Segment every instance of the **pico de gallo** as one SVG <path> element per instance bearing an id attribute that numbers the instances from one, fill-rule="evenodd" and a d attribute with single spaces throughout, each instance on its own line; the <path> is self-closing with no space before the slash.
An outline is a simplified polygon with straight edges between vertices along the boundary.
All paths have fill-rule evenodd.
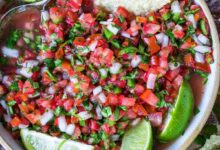
<path id="1" fill-rule="evenodd" d="M 189 0 L 176 0 L 157 11 L 140 16 L 136 16 L 121 6 L 113 13 L 108 12 L 101 8 L 95 7 L 91 0 L 56 0 L 51 3 L 46 10 L 42 11 L 39 28 L 35 26 L 33 22 L 24 23 L 24 28 L 11 30 L 1 47 L 0 68 L 1 72 L 0 77 L 0 114 L 2 122 L 15 138 L 19 139 L 19 130 L 24 127 L 58 137 L 77 140 L 89 144 L 94 145 L 95 149 L 109 149 L 116 150 L 120 149 L 121 141 L 126 129 L 137 124 L 143 118 L 147 118 L 156 131 L 160 131 L 163 127 L 163 122 L 169 109 L 173 106 L 180 86 L 183 80 L 190 80 L 191 76 L 197 74 L 204 78 L 203 83 L 206 83 L 211 72 L 210 65 L 213 61 L 213 55 L 212 44 L 208 22 L 200 6 Z"/>

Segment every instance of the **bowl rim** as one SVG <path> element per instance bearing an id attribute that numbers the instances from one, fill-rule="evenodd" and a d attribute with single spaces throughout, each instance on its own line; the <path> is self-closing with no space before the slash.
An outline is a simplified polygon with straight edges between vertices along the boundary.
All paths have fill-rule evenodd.
<path id="1" fill-rule="evenodd" d="M 212 71 L 210 75 L 209 76 L 208 81 L 209 79 L 212 85 L 208 86 L 209 82 L 205 85 L 204 91 L 202 99 L 200 103 L 205 103 L 205 101 L 204 96 L 209 99 L 206 103 L 206 107 L 201 110 L 200 111 L 197 115 L 193 116 L 192 120 L 191 121 L 183 135 L 174 141 L 170 146 L 166 147 L 166 149 L 171 150 L 177 149 L 182 150 L 184 150 L 188 148 L 193 141 L 199 134 L 207 121 L 211 113 L 216 100 L 218 94 L 220 73 L 220 45 L 218 33 L 214 19 L 208 7 L 206 2 L 203 0 L 194 0 L 196 3 L 200 5 L 203 10 L 208 21 L 212 39 L 212 42 L 213 54 L 215 62 L 211 65 L 211 69 Z M 202 106 L 201 107 L 205 107 L 205 104 Z M 202 112 L 204 114 L 199 114 Z M 196 121 L 197 118 L 197 123 Z M 193 125 L 194 122 L 194 127 Z"/>
<path id="2" fill-rule="evenodd" d="M 198 121 L 196 125 L 194 126 L 194 130 L 190 131 L 192 124 L 188 125 L 187 130 L 183 135 L 177 139 L 167 147 L 165 149 L 173 150 L 176 149 L 183 150 L 187 149 L 196 137 L 201 131 L 205 124 L 208 118 L 211 113 L 213 107 L 217 96 L 219 87 L 220 70 L 220 45 L 219 38 L 216 26 L 214 20 L 208 7 L 206 2 L 203 0 L 193 0 L 196 2 L 200 5 L 204 12 L 206 17 L 208 20 L 209 24 L 209 28 L 210 28 L 213 45 L 213 54 L 215 62 L 212 65 L 212 71 L 213 71 L 209 76 L 214 84 L 207 88 L 212 88 L 210 89 L 203 90 L 206 92 L 204 93 L 210 92 L 209 96 L 211 96 L 209 102 L 208 101 L 208 106 L 204 112 L 206 112 L 202 115 L 200 115 L 200 119 L 197 119 Z M 20 150 L 21 148 L 17 142 L 8 134 L 5 128 L 1 125 L 0 124 L 0 128 L 1 132 L 3 130 L 0 135 L 0 142 L 3 147 L 7 150 L 14 150 L 12 149 Z M 0 0 L 0 2 L 4 3 L 2 2 L 4 1 Z M 186 132 L 188 132 L 188 135 L 186 135 Z M 212 79 L 210 76 L 213 75 Z M 193 121 L 196 116 L 194 116 Z"/>

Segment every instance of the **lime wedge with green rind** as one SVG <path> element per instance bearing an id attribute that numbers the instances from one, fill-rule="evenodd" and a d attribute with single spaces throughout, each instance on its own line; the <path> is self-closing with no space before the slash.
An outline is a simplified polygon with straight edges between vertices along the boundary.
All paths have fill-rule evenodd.
<path id="1" fill-rule="evenodd" d="M 132 127 L 126 131 L 126 132 L 123 138 L 122 143 L 121 150 L 151 150 L 153 145 L 153 138 L 151 125 L 148 120 L 147 122 L 144 118 L 139 124 L 134 127 Z"/>
<path id="2" fill-rule="evenodd" d="M 190 84 L 189 85 L 188 81 L 184 80 L 180 87 L 178 96 L 175 102 L 175 103 L 174 107 L 173 107 L 165 120 L 164 125 L 164 127 L 162 131 L 159 135 L 159 141 L 166 143 L 167 142 L 174 140 L 180 136 L 182 134 L 183 134 L 193 114 L 194 101 L 193 94 Z"/>
<path id="3" fill-rule="evenodd" d="M 94 149 L 93 146 L 78 142 L 70 140 L 67 140 L 55 137 L 49 136 L 49 135 L 34 131 L 33 131 L 26 129 L 22 129 L 20 133 L 21 135 L 22 141 L 24 145 L 27 150 L 92 150 Z"/>

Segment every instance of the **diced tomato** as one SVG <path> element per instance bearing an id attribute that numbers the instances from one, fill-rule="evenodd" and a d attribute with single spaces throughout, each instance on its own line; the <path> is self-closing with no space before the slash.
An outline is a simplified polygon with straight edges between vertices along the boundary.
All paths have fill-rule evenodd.
<path id="1" fill-rule="evenodd" d="M 15 101 L 19 104 L 23 101 L 27 101 L 28 99 L 28 98 L 27 94 L 25 94 L 21 92 L 17 92 L 17 93 L 14 98 Z"/>
<path id="2" fill-rule="evenodd" d="M 74 104 L 74 100 L 72 99 L 67 99 L 69 100 L 65 100 L 65 102 L 63 104 L 64 108 L 66 111 L 70 111 L 72 108 Z"/>
<path id="3" fill-rule="evenodd" d="M 147 23 L 143 25 L 143 33 L 146 34 L 156 34 L 160 29 L 161 28 L 160 25 L 151 23 Z"/>
<path id="4" fill-rule="evenodd" d="M 127 107 L 132 106 L 136 105 L 135 104 L 135 100 L 136 102 L 135 98 L 129 98 L 122 95 L 120 95 L 119 98 L 120 104 L 123 106 L 129 106 Z"/>
<path id="5" fill-rule="evenodd" d="M 185 55 L 184 58 L 184 63 L 186 66 L 193 67 L 195 62 L 193 58 L 192 54 L 189 53 Z"/>
<path id="6" fill-rule="evenodd" d="M 137 16 L 136 19 L 137 22 L 140 23 L 146 23 L 147 22 L 147 18 L 145 17 Z"/>
<path id="7" fill-rule="evenodd" d="M 96 66 L 105 65 L 105 64 L 109 66 L 112 64 L 114 58 L 113 51 L 107 48 L 104 49 L 100 47 L 98 48 L 93 52 L 91 53 L 90 57 L 90 61 Z"/>
<path id="8" fill-rule="evenodd" d="M 159 57 L 157 55 L 153 55 L 150 60 L 151 65 L 154 66 L 158 66 L 159 64 Z"/>
<path id="9" fill-rule="evenodd" d="M 65 10 L 64 12 L 63 8 L 59 7 L 51 7 L 50 10 L 50 17 L 53 22 L 53 23 L 57 24 L 63 21 L 63 20 L 65 16 Z"/>
<path id="10" fill-rule="evenodd" d="M 79 127 L 77 125 L 75 128 L 73 137 L 76 138 L 77 138 L 81 135 L 81 131 Z"/>
<path id="11" fill-rule="evenodd" d="M 0 85 L 0 96 L 4 95 L 7 91 L 5 87 L 2 85 Z"/>
<path id="12" fill-rule="evenodd" d="M 66 2 L 66 6 L 72 10 L 70 11 L 76 12 L 80 10 L 82 4 L 82 0 L 69 0 Z"/>
<path id="13" fill-rule="evenodd" d="M 27 105 L 20 104 L 18 105 L 21 112 L 24 113 L 29 113 L 29 109 L 28 109 Z"/>
<path id="14" fill-rule="evenodd" d="M 47 133 L 49 129 L 49 125 L 44 125 L 46 126 L 41 126 L 41 130 L 43 133 Z"/>
<path id="15" fill-rule="evenodd" d="M 140 95 L 144 92 L 145 89 L 144 86 L 143 86 L 140 84 L 136 84 L 134 90 L 135 94 Z"/>
<path id="16" fill-rule="evenodd" d="M 41 50 L 39 55 L 40 55 L 42 60 L 47 59 L 54 58 L 55 57 L 55 53 L 50 50 L 45 51 Z"/>
<path id="17" fill-rule="evenodd" d="M 160 57 L 159 60 L 161 69 L 162 68 L 168 69 L 169 65 L 168 67 L 168 58 L 166 57 Z"/>
<path id="18" fill-rule="evenodd" d="M 117 106 L 119 103 L 119 99 L 117 95 L 113 94 L 108 94 L 108 101 L 109 105 Z"/>
<path id="19" fill-rule="evenodd" d="M 148 114 L 144 107 L 141 105 L 138 104 L 133 107 L 133 111 L 139 115 L 137 116 L 147 116 Z"/>
<path id="20" fill-rule="evenodd" d="M 84 27 L 88 29 L 90 29 L 90 28 L 95 26 L 95 19 L 92 15 L 91 13 L 83 13 L 79 18 L 80 21 L 83 26 Z"/>
<path id="21" fill-rule="evenodd" d="M 42 107 L 45 108 L 51 108 L 51 101 L 47 100 L 39 99 L 38 101 L 37 99 L 37 104 Z"/>
<path id="22" fill-rule="evenodd" d="M 170 70 L 165 74 L 165 78 L 169 80 L 169 81 L 173 81 L 173 80 L 180 72 L 180 68 L 178 68 L 174 70 Z"/>
<path id="23" fill-rule="evenodd" d="M 14 117 L 10 122 L 11 126 L 14 127 L 18 127 L 20 125 L 21 121 L 18 117 Z"/>
<path id="24" fill-rule="evenodd" d="M 124 17 L 125 18 L 129 18 L 131 15 L 125 8 L 120 6 L 120 7 L 117 8 L 116 13 L 118 15 L 120 15 Z"/>
<path id="25" fill-rule="evenodd" d="M 162 113 L 160 112 L 155 112 L 157 113 L 152 113 L 148 115 L 148 117 L 150 121 L 154 127 L 159 127 L 162 123 Z"/>
<path id="26" fill-rule="evenodd" d="M 64 55 L 64 50 L 61 48 L 57 50 L 55 54 L 55 58 L 58 59 L 62 59 Z"/>
<path id="27" fill-rule="evenodd" d="M 178 75 L 173 81 L 173 87 L 174 85 L 175 89 L 179 89 L 180 85 L 182 84 L 183 78 L 181 75 Z"/>
<path id="28" fill-rule="evenodd" d="M 182 27 L 180 25 L 176 25 L 172 32 L 173 32 L 173 33 L 175 37 L 176 38 L 181 39 L 185 36 L 185 32 L 184 32 Z"/>
<path id="29" fill-rule="evenodd" d="M 116 133 L 116 127 L 115 126 L 111 126 L 110 128 L 109 135 L 112 135 Z"/>
<path id="30" fill-rule="evenodd" d="M 149 38 L 144 38 L 144 40 L 148 45 L 150 53 L 151 56 L 156 53 L 160 50 L 160 47 L 157 43 L 156 37 L 154 36 L 153 36 Z"/>
<path id="31" fill-rule="evenodd" d="M 56 0 L 56 4 L 63 7 L 65 6 L 67 0 Z"/>
<path id="32" fill-rule="evenodd" d="M 129 119 L 133 119 L 137 118 L 137 113 L 134 112 L 132 108 L 130 109 L 128 109 L 126 113 L 126 115 Z"/>
<path id="33" fill-rule="evenodd" d="M 77 14 L 69 10 L 68 12 L 67 10 L 66 16 L 66 20 L 65 20 L 67 23 L 68 24 L 72 26 L 73 26 L 75 22 L 76 22 L 78 18 Z"/>
<path id="34" fill-rule="evenodd" d="M 110 129 L 108 124 L 106 123 L 104 123 L 101 127 L 105 133 L 109 134 L 110 133 Z"/>
<path id="35" fill-rule="evenodd" d="M 23 93 L 28 94 L 34 94 L 35 92 L 35 90 L 32 86 L 29 80 L 26 80 L 23 86 Z"/>
<path id="36" fill-rule="evenodd" d="M 85 46 L 85 42 L 86 42 L 84 37 L 76 37 L 73 42 L 73 44 L 77 47 Z"/>
<path id="37" fill-rule="evenodd" d="M 159 101 L 159 100 L 154 93 L 150 90 L 145 90 L 145 91 L 140 97 L 143 101 L 153 106 L 156 106 Z"/>
<path id="38" fill-rule="evenodd" d="M 33 52 L 29 50 L 25 50 L 24 59 L 27 60 L 35 59 L 37 55 Z"/>
<path id="39" fill-rule="evenodd" d="M 191 40 L 193 39 L 189 38 L 185 41 L 186 42 L 182 44 L 180 48 L 183 49 L 188 49 L 192 47 L 196 46 L 196 43 Z"/>
<path id="40" fill-rule="evenodd" d="M 25 117 L 33 124 L 35 124 L 38 120 L 40 116 L 38 112 L 38 114 L 30 113 L 32 114 L 25 114 Z"/>
<path id="41" fill-rule="evenodd" d="M 146 71 L 148 71 L 149 67 L 149 64 L 145 64 L 141 63 L 138 65 L 139 69 Z"/>
<path id="42" fill-rule="evenodd" d="M 98 121 L 92 120 L 90 122 L 90 128 L 95 131 L 99 131 L 100 127 L 98 123 L 96 122 Z"/>
<path id="43" fill-rule="evenodd" d="M 195 63 L 195 69 L 208 73 L 212 72 L 211 71 L 210 65 L 206 63 Z"/>

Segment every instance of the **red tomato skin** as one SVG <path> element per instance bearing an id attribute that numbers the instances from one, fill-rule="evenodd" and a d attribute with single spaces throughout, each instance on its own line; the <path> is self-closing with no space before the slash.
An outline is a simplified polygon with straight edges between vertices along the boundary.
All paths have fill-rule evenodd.
<path id="1" fill-rule="evenodd" d="M 153 106 L 156 106 L 159 101 L 159 100 L 151 90 L 145 90 L 145 91 L 140 97 L 143 101 Z"/>
<path id="2" fill-rule="evenodd" d="M 123 106 L 129 106 L 127 107 L 132 106 L 136 105 L 135 104 L 135 100 L 136 102 L 135 98 L 128 98 L 122 95 L 120 95 L 119 98 L 120 104 Z"/>
<path id="3" fill-rule="evenodd" d="M 146 34 L 156 34 L 160 29 L 161 28 L 160 25 L 152 23 L 147 23 L 143 25 L 143 33 Z"/>

